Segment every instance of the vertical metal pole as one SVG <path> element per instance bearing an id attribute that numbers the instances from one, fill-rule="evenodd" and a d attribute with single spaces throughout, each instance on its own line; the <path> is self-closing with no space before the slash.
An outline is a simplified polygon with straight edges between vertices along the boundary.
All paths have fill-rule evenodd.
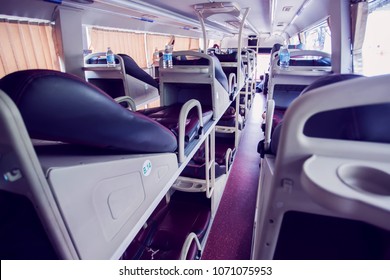
<path id="1" fill-rule="evenodd" d="M 205 25 L 203 16 L 201 12 L 202 11 L 198 11 L 198 17 L 201 24 L 203 35 L 203 49 L 204 53 L 207 53 L 207 34 Z"/>

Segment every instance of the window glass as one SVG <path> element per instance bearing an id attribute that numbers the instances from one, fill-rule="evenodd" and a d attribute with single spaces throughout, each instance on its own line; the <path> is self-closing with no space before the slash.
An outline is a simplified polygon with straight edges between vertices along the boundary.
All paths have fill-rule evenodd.
<path id="1" fill-rule="evenodd" d="M 289 39 L 289 45 L 299 45 L 300 43 L 299 37 L 297 33 L 296 35 L 295 35 Z"/>
<path id="2" fill-rule="evenodd" d="M 303 49 L 310 50 L 318 50 L 323 51 L 329 53 L 331 53 L 331 34 L 329 26 L 327 21 L 325 21 L 320 24 L 314 27 L 305 31 L 301 34 L 301 38 L 303 45 Z"/>
<path id="3" fill-rule="evenodd" d="M 363 48 L 362 47 L 363 65 L 362 74 L 368 76 L 386 74 L 390 73 L 390 32 L 385 31 L 389 22 L 390 12 L 389 0 L 386 5 L 377 5 L 374 7 L 369 8 L 370 12 L 368 16 Z"/>

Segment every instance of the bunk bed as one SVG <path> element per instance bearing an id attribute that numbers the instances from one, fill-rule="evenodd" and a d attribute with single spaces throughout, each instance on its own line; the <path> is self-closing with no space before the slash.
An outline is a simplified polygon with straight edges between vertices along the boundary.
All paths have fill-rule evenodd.
<path id="1" fill-rule="evenodd" d="M 134 61 L 126 55 L 115 55 L 116 66 L 106 66 L 104 53 L 92 54 L 84 58 L 84 70 L 86 81 L 69 74 L 51 70 L 26 70 L 10 74 L 0 80 L 0 132 L 3 136 L 0 143 L 0 165 L 4 180 L 0 183 L 0 199 L 5 210 L 17 209 L 1 222 L 7 239 L 2 239 L 4 258 L 45 259 L 149 259 L 162 258 L 199 259 L 226 183 L 233 152 L 228 150 L 227 156 L 216 158 L 215 137 L 217 124 L 238 94 L 236 83 L 240 84 L 240 78 L 226 77 L 216 57 L 194 52 L 175 52 L 173 68 L 163 68 L 160 61 L 160 96 L 153 80 L 143 74 L 138 77 L 133 71 Z M 207 186 L 195 194 L 187 188 L 183 189 L 177 183 L 183 171 L 196 153 L 204 154 L 206 167 L 204 181 Z M 221 179 L 216 181 L 215 165 L 217 161 L 222 163 L 223 159 L 226 166 Z M 161 108 L 138 110 L 149 102 L 160 98 Z M 182 228 L 172 227 L 171 219 L 183 219 Z M 125 101 L 131 106 L 123 108 L 121 101 Z M 25 221 L 32 227 L 24 231 Z M 164 115 L 176 119 L 168 122 Z M 24 217 L 20 217 L 20 213 L 30 213 Z M 164 248 L 165 241 L 172 245 Z"/>
<path id="2" fill-rule="evenodd" d="M 274 51 L 271 56 L 270 70 L 268 84 L 268 91 L 266 105 L 266 112 L 263 126 L 264 134 L 264 140 L 260 145 L 259 151 L 262 157 L 269 150 L 271 141 L 271 135 L 274 128 L 283 118 L 285 112 L 291 103 L 298 97 L 305 87 L 321 77 L 328 75 L 332 73 L 330 54 L 321 51 L 311 50 L 304 50 L 294 49 L 290 51 L 290 64 L 288 68 L 282 70 L 279 66 L 279 59 L 278 52 Z"/>
<path id="3" fill-rule="evenodd" d="M 379 259 L 388 257 L 388 243 L 390 239 L 388 218 L 390 213 L 389 204 L 388 180 L 389 176 L 388 155 L 389 138 L 387 126 L 390 99 L 387 93 L 388 75 L 367 78 L 354 75 L 335 74 L 316 80 L 310 87 L 307 93 L 297 99 L 287 110 L 281 131 L 277 155 L 265 154 L 260 174 L 253 236 L 252 259 Z M 366 94 L 366 87 L 370 88 L 370 95 Z"/>
<path id="4" fill-rule="evenodd" d="M 141 259 L 170 258 L 174 256 L 184 259 L 189 258 L 199 258 L 205 244 L 207 235 L 211 225 L 225 186 L 232 159 L 231 150 L 219 152 L 216 144 L 215 127 L 221 117 L 225 114 L 231 103 L 231 96 L 235 94 L 232 79 L 228 84 L 228 80 L 223 72 L 220 64 L 216 57 L 192 51 L 173 52 L 173 68 L 164 68 L 160 65 L 160 77 L 161 107 L 137 111 L 151 117 L 160 123 L 168 127 L 172 125 L 171 119 L 175 114 L 177 106 L 194 98 L 200 102 L 202 110 L 206 116 L 214 126 L 210 128 L 206 122 L 203 129 L 212 131 L 183 170 L 172 186 L 171 192 L 167 194 L 169 203 L 161 202 L 164 206 L 153 214 L 146 223 L 146 228 L 142 229 L 123 256 L 126 259 Z M 160 243 L 160 234 L 164 235 L 164 240 L 169 243 L 175 241 L 171 246 L 166 246 L 167 243 Z M 202 228 L 192 228 L 200 216 Z M 180 224 L 173 225 L 168 223 L 174 219 Z M 183 236 L 179 237 L 177 232 L 183 232 Z M 149 254 L 158 250 L 159 254 Z M 175 245 L 177 241 L 184 246 Z M 207 114 L 212 109 L 212 115 Z M 202 172 L 202 176 L 195 175 Z M 228 149 L 225 145 L 222 149 Z M 172 111 L 168 115 L 167 111 Z"/>
<path id="5" fill-rule="evenodd" d="M 190 148 L 184 145 L 184 136 L 187 114 L 193 106 L 197 108 L 200 126 L 203 125 L 200 104 L 192 100 L 185 103 L 182 113 L 182 121 L 179 125 L 179 139 L 168 129 L 142 114 L 125 109 L 99 89 L 72 75 L 50 70 L 27 70 L 13 73 L 3 78 L 0 83 L 1 88 L 5 93 L 1 94 L 2 115 L 1 120 L 2 145 L 1 152 L 7 155 L 7 159 L 2 158 L 2 168 L 5 180 L 2 184 L 2 190 L 28 197 L 37 212 L 43 226 L 56 250 L 57 257 L 67 259 L 119 259 L 139 230 L 168 191 L 182 170 L 211 132 L 213 124 L 201 131 Z M 43 140 L 33 144 L 29 137 Z M 15 228 L 12 222 L 9 228 Z"/>

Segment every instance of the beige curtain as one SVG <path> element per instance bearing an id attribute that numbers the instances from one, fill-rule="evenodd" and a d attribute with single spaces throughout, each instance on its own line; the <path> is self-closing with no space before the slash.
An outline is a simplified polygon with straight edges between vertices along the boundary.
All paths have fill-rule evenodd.
<path id="1" fill-rule="evenodd" d="M 144 34 L 135 33 L 131 32 L 120 31 L 101 29 L 93 27 L 90 30 L 91 45 L 90 43 L 89 49 L 93 52 L 107 52 L 107 47 L 111 47 L 114 53 L 119 53 L 126 54 L 130 56 L 136 61 L 139 66 L 143 68 L 147 67 L 146 54 L 144 39 Z"/>
<path id="2" fill-rule="evenodd" d="M 53 37 L 54 32 L 52 26 L 48 24 L 42 24 L 26 22 L 8 21 L 0 21 L 0 77 L 19 70 L 32 69 L 47 69 L 60 70 L 59 61 Z"/>
<path id="3" fill-rule="evenodd" d="M 174 51 L 180 51 L 189 50 L 190 48 L 190 43 L 191 39 L 189 38 L 179 37 L 177 37 L 175 38 Z"/>
<path id="4" fill-rule="evenodd" d="M 89 48 L 92 52 L 105 52 L 109 46 L 116 53 L 122 53 L 127 54 L 133 58 L 141 68 L 146 68 L 153 60 L 153 54 L 156 47 L 160 51 L 164 50 L 166 44 L 170 41 L 171 37 L 170 35 L 147 34 L 103 29 L 95 27 L 90 27 L 90 40 L 91 40 Z M 175 37 L 174 51 L 194 49 L 199 49 L 199 39 L 179 37 Z"/>
<path id="5" fill-rule="evenodd" d="M 164 50 L 166 44 L 170 41 L 171 37 L 172 36 L 165 35 L 147 34 L 146 37 L 147 52 L 151 58 L 155 48 L 159 50 Z M 198 50 L 199 48 L 199 39 L 194 38 L 182 37 L 177 37 L 176 35 L 175 40 L 174 47 L 174 51 L 189 50 Z"/>
<path id="6" fill-rule="evenodd" d="M 190 41 L 190 45 L 189 49 L 191 50 L 195 50 L 198 51 L 200 47 L 199 40 L 198 38 L 191 38 Z"/>
<path id="7" fill-rule="evenodd" d="M 165 47 L 166 44 L 170 41 L 171 37 L 171 36 L 166 35 L 146 34 L 146 42 L 147 54 L 149 58 L 150 56 L 150 61 L 153 61 L 152 58 L 155 48 L 156 48 L 161 51 L 163 51 Z"/>

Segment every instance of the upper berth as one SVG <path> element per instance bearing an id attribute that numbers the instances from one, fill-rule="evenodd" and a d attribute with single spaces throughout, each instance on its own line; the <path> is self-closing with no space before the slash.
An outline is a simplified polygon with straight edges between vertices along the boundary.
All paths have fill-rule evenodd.
<path id="1" fill-rule="evenodd" d="M 229 80 L 224 73 L 218 59 L 214 56 L 192 51 L 182 51 L 178 52 L 173 52 L 173 68 L 164 68 L 160 59 L 160 85 L 161 105 L 168 106 L 177 103 L 183 103 L 193 98 L 199 100 L 202 105 L 206 105 L 212 107 L 213 113 L 213 120 L 218 120 L 224 113 L 230 104 L 234 93 L 233 81 Z"/>

